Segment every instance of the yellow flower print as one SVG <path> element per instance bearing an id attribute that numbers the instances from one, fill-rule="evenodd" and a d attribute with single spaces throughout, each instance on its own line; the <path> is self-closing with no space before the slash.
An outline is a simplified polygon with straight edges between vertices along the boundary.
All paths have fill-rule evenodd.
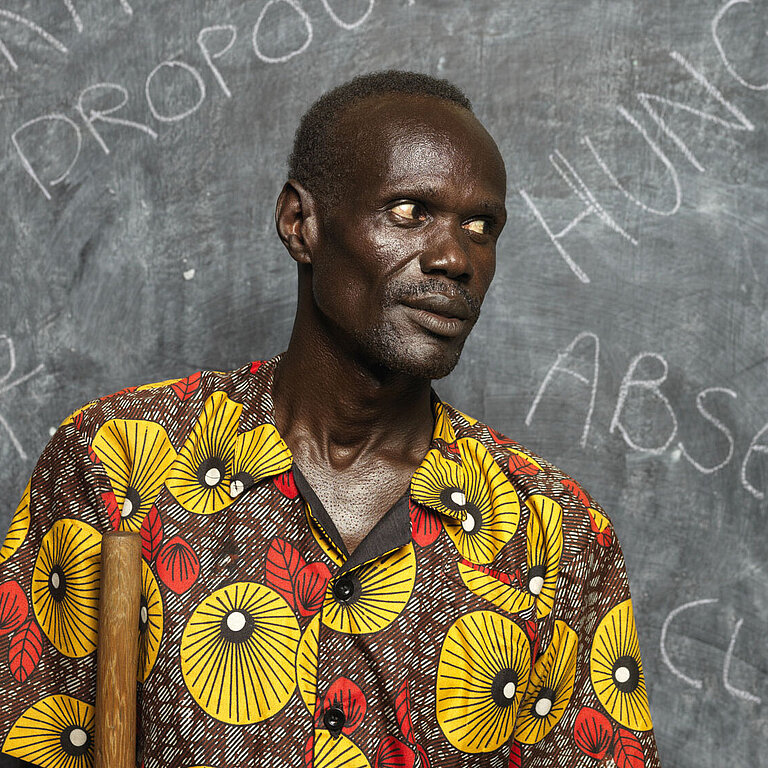
<path id="1" fill-rule="evenodd" d="M 158 653 L 163 631 L 163 607 L 161 595 L 156 578 L 146 562 L 142 559 L 142 584 L 140 600 L 139 633 L 139 652 L 138 679 L 141 683 L 146 681 L 154 666 Z"/>
<path id="2" fill-rule="evenodd" d="M 219 391 L 213 393 L 206 401 L 201 414 L 179 453 L 176 461 L 171 468 L 166 481 L 167 487 L 182 507 L 188 511 L 199 514 L 212 514 L 229 506 L 236 499 L 230 494 L 237 438 L 237 430 L 243 406 L 230 400 L 224 392 Z"/>
<path id="3" fill-rule="evenodd" d="M 593 638 L 590 655 L 590 677 L 597 697 L 610 716 L 627 728 L 637 731 L 648 731 L 652 726 L 632 605 L 629 599 L 612 608 L 600 622 Z"/>
<path id="4" fill-rule="evenodd" d="M 471 753 L 492 752 L 507 741 L 513 733 L 517 711 L 530 675 L 531 655 L 529 642 L 523 630 L 510 619 L 490 611 L 475 611 L 459 618 L 449 629 L 441 648 L 437 680 L 437 718 L 441 729 L 451 744 L 462 752 Z"/>
<path id="5" fill-rule="evenodd" d="M 478 423 L 477 419 L 462 412 L 457 409 L 454 409 L 458 415 L 462 418 L 471 426 L 472 426 Z"/>
<path id="6" fill-rule="evenodd" d="M 458 463 L 444 458 L 437 449 L 430 449 L 411 480 L 410 492 L 413 499 L 443 514 L 463 521 L 467 515 L 465 508 L 466 500 L 464 489 L 464 474 L 462 466 Z"/>
<path id="7" fill-rule="evenodd" d="M 314 768 L 370 768 L 370 764 L 360 749 L 353 741 L 344 735 L 332 736 L 326 729 L 315 729 L 312 748 L 314 753 L 314 758 L 306 763 Z"/>
<path id="8" fill-rule="evenodd" d="M 93 764 L 93 740 L 95 717 L 94 706 L 65 695 L 53 695 L 43 699 L 30 707 L 15 721 L 5 740 L 2 751 L 7 754 L 33 763 L 41 768 L 90 768 Z"/>
<path id="9" fill-rule="evenodd" d="M 239 725 L 260 722 L 280 711 L 291 697 L 295 688 L 296 656 L 301 634 L 297 621 L 288 603 L 276 592 L 268 587 L 250 582 L 238 582 L 216 590 L 202 601 L 192 614 L 182 634 L 180 650 L 182 676 L 193 698 L 208 715 L 222 722 Z"/>
<path id="10" fill-rule="evenodd" d="M 536 599 L 537 618 L 548 616 L 553 607 L 561 557 L 563 549 L 562 508 L 557 502 L 543 495 L 534 495 L 525 500 L 530 512 L 527 530 L 527 588 Z"/>
<path id="11" fill-rule="evenodd" d="M 115 419 L 107 422 L 98 430 L 91 447 L 104 467 L 114 492 L 120 514 L 120 530 L 139 531 L 143 521 L 153 504 L 176 457 L 176 453 L 163 427 L 151 421 Z"/>
<path id="12" fill-rule="evenodd" d="M 409 543 L 402 547 L 331 580 L 327 588 L 322 614 L 323 623 L 336 631 L 353 634 L 373 633 L 389 626 L 400 614 L 408 602 L 413 590 L 416 574 L 416 560 L 413 544 Z M 340 600 L 337 596 L 340 591 L 336 584 L 344 579 L 349 589 L 349 597 Z"/>
<path id="13" fill-rule="evenodd" d="M 485 447 L 475 439 L 463 438 L 458 441 L 464 473 L 464 494 L 462 508 L 467 516 L 462 520 L 448 519 L 444 521 L 446 531 L 463 557 L 475 564 L 490 564 L 516 532 L 520 515 L 520 502 L 517 493 Z"/>
<path id="14" fill-rule="evenodd" d="M 521 706 L 515 731 L 515 738 L 522 743 L 531 744 L 539 742 L 548 734 L 561 718 L 572 697 L 574 686 L 578 640 L 577 633 L 560 620 L 556 620 L 552 639 L 547 649 L 535 663 L 531 675 L 531 681 Z"/>
<path id="15" fill-rule="evenodd" d="M 81 658 L 95 651 L 98 631 L 98 610 L 101 536 L 95 528 L 83 522 L 72 519 L 62 519 L 56 521 L 43 538 L 33 570 L 32 581 L 32 605 L 39 624 L 50 641 L 63 654 L 72 658 Z"/>
<path id="16" fill-rule="evenodd" d="M 533 595 L 512 585 L 509 575 L 495 570 L 485 566 L 475 565 L 463 559 L 458 562 L 458 569 L 461 577 L 467 587 L 475 594 L 487 600 L 498 607 L 510 613 L 519 613 L 529 609 L 534 605 L 535 599 Z"/>
<path id="17" fill-rule="evenodd" d="M 181 378 L 173 378 L 166 380 L 157 382 L 153 382 L 138 386 L 135 391 L 148 391 L 170 386 L 182 380 Z"/>
<path id="18" fill-rule="evenodd" d="M 272 424 L 265 424 L 241 435 L 236 439 L 232 479 L 230 485 L 231 495 L 239 495 L 247 482 L 251 484 L 269 476 L 278 475 L 290 469 L 292 462 L 292 454 Z"/>
<path id="19" fill-rule="evenodd" d="M 302 635 L 298 648 L 296 659 L 296 677 L 299 693 L 310 714 L 314 715 L 317 702 L 317 676 L 319 645 L 320 613 L 317 613 L 310 622 Z"/>
<path id="20" fill-rule="evenodd" d="M 438 438 L 449 444 L 455 442 L 456 437 L 445 407 L 443 403 L 438 400 L 434 402 L 433 406 L 435 421 L 433 432 L 433 439 Z"/>
<path id="21" fill-rule="evenodd" d="M 0 550 L 0 564 L 6 561 L 17 551 L 27 536 L 29 529 L 31 516 L 30 513 L 30 484 L 28 483 L 23 494 L 20 502 L 12 518 L 7 534 Z"/>

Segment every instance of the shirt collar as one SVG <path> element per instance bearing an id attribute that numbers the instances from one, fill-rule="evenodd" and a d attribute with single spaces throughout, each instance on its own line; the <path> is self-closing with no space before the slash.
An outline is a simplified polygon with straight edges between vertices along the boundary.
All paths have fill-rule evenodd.
<path id="1" fill-rule="evenodd" d="M 453 519 L 464 520 L 467 515 L 463 508 L 465 499 L 465 471 L 454 428 L 446 406 L 432 389 L 431 402 L 434 419 L 434 428 L 429 448 L 421 464 L 413 476 L 410 485 L 410 497 L 417 502 Z M 269 360 L 255 363 L 250 366 L 250 373 L 254 378 L 246 393 L 241 428 L 254 434 L 254 438 L 269 443 L 269 461 L 262 461 L 249 472 L 242 472 L 234 476 L 230 489 L 230 496 L 238 496 L 261 480 L 281 475 L 293 466 L 293 458 L 290 450 L 279 434 L 275 423 L 272 390 L 274 375 L 281 356 L 279 355 Z"/>

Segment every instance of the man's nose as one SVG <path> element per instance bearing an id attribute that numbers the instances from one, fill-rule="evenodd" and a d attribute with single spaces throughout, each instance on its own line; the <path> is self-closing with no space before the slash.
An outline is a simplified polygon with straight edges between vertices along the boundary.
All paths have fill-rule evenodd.
<path id="1" fill-rule="evenodd" d="M 435 227 L 431 233 L 432 237 L 420 256 L 420 264 L 422 272 L 426 274 L 443 274 L 451 279 L 467 281 L 475 274 L 469 251 L 470 242 L 467 234 L 459 224 L 447 223 L 443 226 Z"/>

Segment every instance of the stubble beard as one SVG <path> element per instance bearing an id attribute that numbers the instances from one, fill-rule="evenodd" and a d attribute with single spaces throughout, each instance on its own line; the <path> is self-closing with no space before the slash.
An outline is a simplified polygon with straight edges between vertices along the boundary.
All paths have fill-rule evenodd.
<path id="1" fill-rule="evenodd" d="M 455 342 L 429 343 L 426 339 L 420 342 L 411 335 L 406 334 L 393 324 L 385 323 L 354 333 L 354 341 L 359 350 L 372 365 L 383 370 L 417 378 L 433 380 L 442 378 L 451 373 L 458 363 L 467 337 L 479 317 L 481 301 L 470 295 L 462 285 L 454 290 L 463 297 L 469 307 L 471 314 L 467 321 L 469 328 L 459 343 L 453 346 Z M 444 291 L 445 283 L 433 277 L 417 283 L 394 283 L 388 286 L 384 300 L 384 308 L 396 306 L 405 298 Z"/>

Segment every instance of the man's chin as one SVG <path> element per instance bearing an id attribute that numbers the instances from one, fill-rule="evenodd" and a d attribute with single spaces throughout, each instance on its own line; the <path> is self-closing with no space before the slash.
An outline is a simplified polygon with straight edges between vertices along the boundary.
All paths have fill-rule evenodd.
<path id="1" fill-rule="evenodd" d="M 397 373 L 416 378 L 432 380 L 443 378 L 453 371 L 459 360 L 464 344 L 464 340 L 446 343 L 441 340 L 423 340 L 405 339 L 394 335 L 378 333 L 365 339 L 364 347 L 366 355 L 373 364 L 388 372 Z"/>

